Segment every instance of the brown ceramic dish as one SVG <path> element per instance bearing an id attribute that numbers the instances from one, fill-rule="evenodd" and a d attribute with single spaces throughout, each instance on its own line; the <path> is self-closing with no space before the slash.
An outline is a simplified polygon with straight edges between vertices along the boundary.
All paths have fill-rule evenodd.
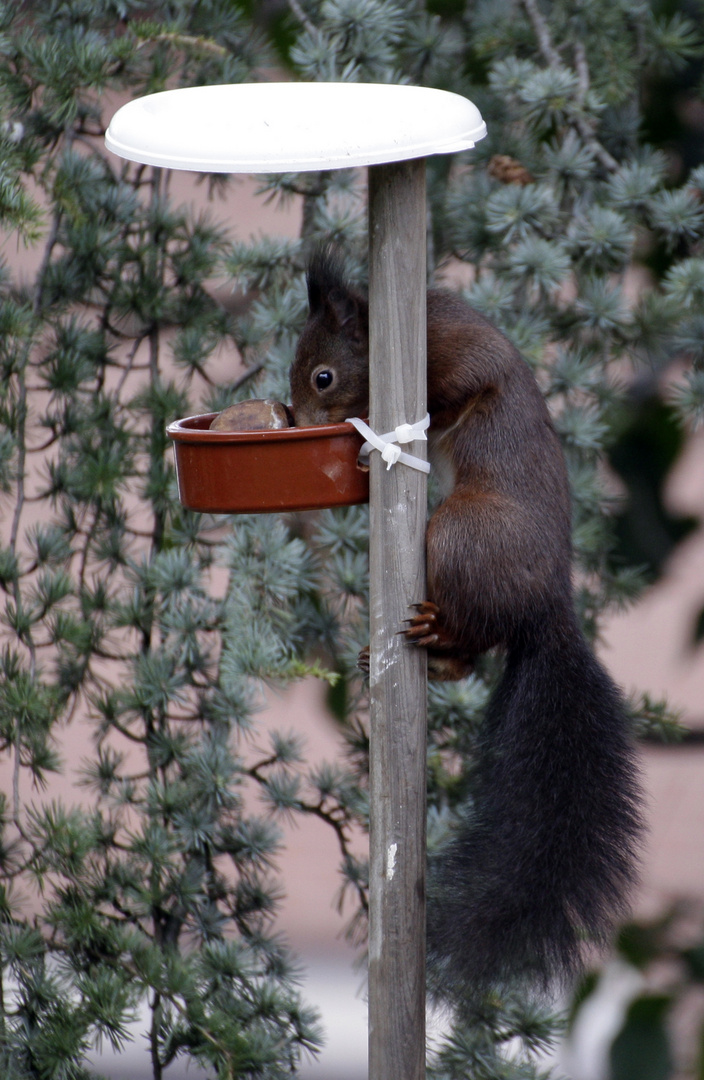
<path id="1" fill-rule="evenodd" d="M 347 423 L 275 430 L 221 432 L 208 430 L 216 413 L 209 413 L 175 421 L 166 430 L 174 446 L 180 502 L 188 509 L 209 513 L 251 513 L 315 509 L 368 502 L 369 494 L 368 474 L 357 466 L 357 457 L 363 440 L 352 426 Z"/>

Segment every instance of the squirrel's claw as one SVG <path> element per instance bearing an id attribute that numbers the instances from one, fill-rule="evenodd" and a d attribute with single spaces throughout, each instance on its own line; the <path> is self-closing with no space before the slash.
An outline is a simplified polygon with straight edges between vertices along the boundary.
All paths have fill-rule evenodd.
<path id="1" fill-rule="evenodd" d="M 434 634 L 429 634 L 423 637 L 411 637 L 407 636 L 408 643 L 421 647 L 430 647 L 438 643 L 439 639 L 439 635 L 432 633 Z M 406 633 L 404 630 L 402 633 Z"/>
<path id="2" fill-rule="evenodd" d="M 409 606 L 418 613 L 403 621 L 407 624 L 397 634 L 404 637 L 410 646 L 430 649 L 429 676 L 435 679 L 457 680 L 471 673 L 472 663 L 451 655 L 438 657 L 437 653 L 447 653 L 453 651 L 453 642 L 448 637 L 442 626 L 439 606 L 431 601 L 423 601 Z M 364 674 L 369 675 L 370 669 L 370 650 L 368 646 L 359 653 L 357 666 Z"/>
<path id="3" fill-rule="evenodd" d="M 430 601 L 426 601 L 419 603 L 415 603 L 410 606 L 419 613 L 404 621 L 410 625 L 398 632 L 403 635 L 409 643 L 421 647 L 427 647 L 437 644 L 439 637 L 439 630 L 438 623 L 439 609 L 437 605 Z"/>

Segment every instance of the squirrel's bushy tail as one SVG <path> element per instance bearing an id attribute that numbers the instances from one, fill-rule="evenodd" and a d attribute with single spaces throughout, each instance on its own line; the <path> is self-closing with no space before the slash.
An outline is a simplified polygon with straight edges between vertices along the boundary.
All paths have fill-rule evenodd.
<path id="1" fill-rule="evenodd" d="M 521 981 L 543 989 L 571 978 L 579 969 L 585 941 L 604 945 L 618 917 L 624 913 L 633 878 L 640 832 L 638 779 L 627 717 L 617 688 L 594 656 L 571 617 L 524 632 L 508 651 L 505 672 L 488 707 L 481 735 L 475 810 L 453 842 L 431 862 L 428 927 L 430 988 L 439 995 L 471 1001 L 492 986 Z"/>

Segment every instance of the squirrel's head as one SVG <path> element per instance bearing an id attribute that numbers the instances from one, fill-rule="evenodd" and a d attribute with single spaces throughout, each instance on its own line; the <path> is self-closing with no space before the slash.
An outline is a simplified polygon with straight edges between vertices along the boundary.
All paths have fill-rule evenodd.
<path id="1" fill-rule="evenodd" d="M 369 378 L 368 373 L 368 305 L 366 299 L 346 282 L 340 258 L 331 248 L 317 250 L 310 260 L 307 275 L 309 315 L 299 340 L 290 374 L 291 402 L 296 425 L 303 426 L 341 422 L 352 416 L 366 416 L 368 411 Z"/>

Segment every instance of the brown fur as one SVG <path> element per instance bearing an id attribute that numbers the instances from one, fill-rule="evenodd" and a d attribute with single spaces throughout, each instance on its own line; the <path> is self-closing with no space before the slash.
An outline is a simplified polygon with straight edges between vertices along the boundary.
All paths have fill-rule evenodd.
<path id="1" fill-rule="evenodd" d="M 559 442 L 533 374 L 506 337 L 454 294 L 432 289 L 428 294 L 428 382 L 430 458 L 448 488 L 427 529 L 428 600 L 418 604 L 405 632 L 409 644 L 428 649 L 430 673 L 437 678 L 458 678 L 470 672 L 476 656 L 498 645 L 507 653 L 504 673 L 488 704 L 479 737 L 472 816 L 431 865 L 428 913 L 430 984 L 438 996 L 473 1003 L 488 987 L 517 980 L 544 987 L 557 977 L 567 981 L 579 968 L 584 941 L 604 943 L 621 913 L 633 879 L 639 832 L 639 797 L 628 720 L 618 691 L 585 642 L 574 612 L 571 585 L 570 504 L 565 465 Z M 291 371 L 292 404 L 297 425 L 308 425 L 366 415 L 368 404 L 368 311 L 365 296 L 347 286 L 339 262 L 325 251 L 313 258 L 308 277 L 310 311 Z"/>
<path id="2" fill-rule="evenodd" d="M 453 490 L 430 518 L 427 535 L 428 598 L 439 610 L 419 612 L 407 631 L 408 640 L 427 645 L 432 676 L 456 678 L 470 670 L 475 657 L 495 645 L 508 645 L 528 612 L 535 616 L 549 599 L 552 609 L 556 592 L 567 598 L 570 592 L 570 504 L 564 459 L 543 399 L 530 370 L 510 342 L 494 326 L 451 292 L 432 290 L 428 292 L 428 406 L 431 417 L 429 457 L 454 477 Z M 368 414 L 368 305 L 362 294 L 343 285 L 335 265 L 324 262 L 315 271 L 324 281 L 312 290 L 310 315 L 300 339 L 291 373 L 292 406 L 297 425 L 339 422 L 350 416 Z M 320 391 L 315 385 L 315 376 L 330 370 L 334 382 Z"/>

